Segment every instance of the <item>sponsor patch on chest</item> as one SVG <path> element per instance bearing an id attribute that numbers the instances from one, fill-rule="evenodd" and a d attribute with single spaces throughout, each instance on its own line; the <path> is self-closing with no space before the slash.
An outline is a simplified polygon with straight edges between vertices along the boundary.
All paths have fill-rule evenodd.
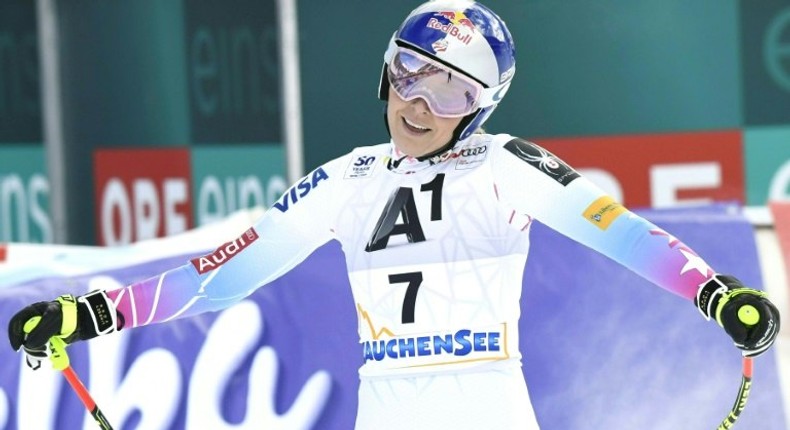
<path id="1" fill-rule="evenodd" d="M 457 154 L 456 168 L 457 170 L 470 169 L 474 168 L 484 161 L 487 155 L 488 149 L 488 145 L 483 145 L 479 146 L 475 146 L 461 149 Z"/>
<path id="2" fill-rule="evenodd" d="M 368 177 L 373 174 L 378 163 L 379 157 L 371 155 L 363 155 L 352 158 L 344 174 L 344 179 L 352 179 Z"/>

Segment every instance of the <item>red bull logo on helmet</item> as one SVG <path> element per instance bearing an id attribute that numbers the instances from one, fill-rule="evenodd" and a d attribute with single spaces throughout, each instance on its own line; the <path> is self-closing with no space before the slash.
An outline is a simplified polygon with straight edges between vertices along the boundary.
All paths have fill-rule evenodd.
<path id="1" fill-rule="evenodd" d="M 476 29 L 473 22 L 462 12 L 448 11 L 450 12 L 436 12 L 434 15 L 440 18 L 431 17 L 426 25 L 427 27 L 444 32 L 449 36 L 455 37 L 464 44 L 469 44 Z"/>

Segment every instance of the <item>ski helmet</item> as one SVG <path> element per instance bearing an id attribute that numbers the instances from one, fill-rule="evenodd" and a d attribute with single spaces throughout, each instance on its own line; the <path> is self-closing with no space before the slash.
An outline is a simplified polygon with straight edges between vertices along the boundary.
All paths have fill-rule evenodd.
<path id="1" fill-rule="evenodd" d="M 435 0 L 426 2 L 412 11 L 393 35 L 385 53 L 379 89 L 379 98 L 387 102 L 390 85 L 388 69 L 399 53 L 408 50 L 434 61 L 477 82 L 482 86 L 472 112 L 464 116 L 454 133 L 449 147 L 466 138 L 483 125 L 508 90 L 515 71 L 515 51 L 512 36 L 501 18 L 482 4 L 468 0 Z M 427 92 L 417 94 L 432 106 Z"/>

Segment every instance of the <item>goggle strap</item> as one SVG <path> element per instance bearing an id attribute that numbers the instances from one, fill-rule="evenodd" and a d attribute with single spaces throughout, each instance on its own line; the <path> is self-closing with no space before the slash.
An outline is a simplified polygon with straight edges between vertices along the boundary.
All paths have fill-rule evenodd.
<path id="1" fill-rule="evenodd" d="M 396 53 L 398 47 L 395 42 L 395 35 L 398 32 L 395 32 L 390 40 L 386 51 L 384 55 L 384 61 L 386 64 L 390 64 Z"/>
<path id="2" fill-rule="evenodd" d="M 478 108 L 484 108 L 492 106 L 497 104 L 504 96 L 510 87 L 511 81 L 508 81 L 504 83 L 494 87 L 488 88 L 483 88 L 478 101 Z"/>

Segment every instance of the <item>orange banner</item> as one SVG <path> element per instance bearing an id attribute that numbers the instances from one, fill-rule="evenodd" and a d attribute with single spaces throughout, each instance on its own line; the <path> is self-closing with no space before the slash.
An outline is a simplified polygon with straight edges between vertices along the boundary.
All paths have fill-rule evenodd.
<path id="1" fill-rule="evenodd" d="M 769 205 L 774 221 L 775 230 L 779 241 L 783 256 L 785 267 L 785 271 L 788 275 L 788 288 L 790 288 L 790 202 L 771 202 Z"/>

